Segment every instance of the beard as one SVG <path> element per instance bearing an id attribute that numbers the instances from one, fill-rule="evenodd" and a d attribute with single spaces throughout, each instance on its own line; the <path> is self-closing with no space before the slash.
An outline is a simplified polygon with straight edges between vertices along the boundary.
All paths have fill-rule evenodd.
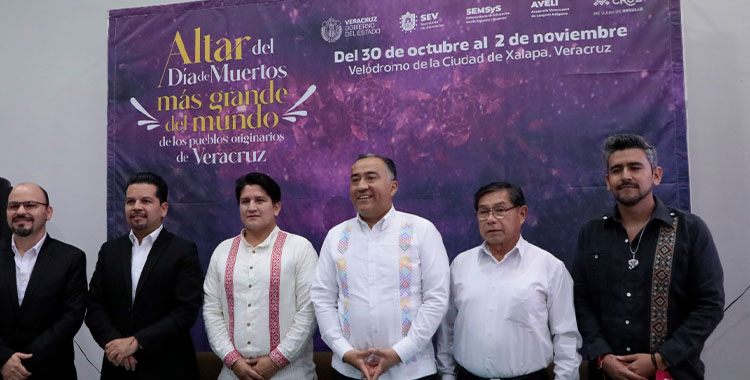
<path id="1" fill-rule="evenodd" d="M 618 203 L 628 207 L 633 206 L 637 204 L 644 199 L 650 195 L 652 191 L 652 186 L 648 187 L 648 189 L 642 190 L 638 184 L 633 184 L 637 187 L 630 187 L 638 191 L 633 195 L 625 195 L 618 192 L 623 189 L 624 189 L 624 185 L 634 185 L 629 183 L 627 184 L 619 184 L 614 192 L 613 190 L 613 194 Z"/>
<path id="2" fill-rule="evenodd" d="M 18 236 L 22 237 L 26 237 L 31 235 L 33 231 L 34 219 L 29 216 L 20 216 L 12 219 L 9 225 L 11 231 Z M 14 222 L 18 221 L 26 221 L 31 224 L 27 227 L 16 226 Z"/>
<path id="3" fill-rule="evenodd" d="M 32 226 L 26 227 L 15 227 L 11 224 L 10 228 L 13 233 L 14 234 L 21 237 L 26 237 L 31 235 L 33 231 Z"/>

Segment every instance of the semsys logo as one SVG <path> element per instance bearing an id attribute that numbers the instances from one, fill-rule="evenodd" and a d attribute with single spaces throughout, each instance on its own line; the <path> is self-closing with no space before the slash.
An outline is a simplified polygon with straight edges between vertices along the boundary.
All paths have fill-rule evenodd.
<path id="1" fill-rule="evenodd" d="M 478 7 L 466 8 L 466 16 L 479 15 L 484 15 L 498 13 L 502 11 L 502 6 L 500 4 L 493 6 Z"/>

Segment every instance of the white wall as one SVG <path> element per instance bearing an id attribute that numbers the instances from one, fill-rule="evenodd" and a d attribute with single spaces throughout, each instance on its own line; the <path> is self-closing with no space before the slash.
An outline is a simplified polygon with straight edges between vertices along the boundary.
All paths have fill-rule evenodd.
<path id="1" fill-rule="evenodd" d="M 750 221 L 750 149 L 750 85 L 748 78 L 750 71 L 750 42 L 747 38 L 750 3 L 736 0 L 682 0 L 686 71 L 688 123 L 688 140 L 692 204 L 693 212 L 703 217 L 711 229 L 723 263 L 727 304 L 736 298 L 750 284 L 750 257 L 747 244 Z M 748 355 L 750 336 L 750 291 L 728 310 L 723 320 L 706 344 L 703 357 L 707 365 L 708 379 L 750 379 L 750 361 Z"/>
<path id="2" fill-rule="evenodd" d="M 51 234 L 88 252 L 88 276 L 92 274 L 99 246 L 106 238 L 106 127 L 108 10 L 113 9 L 178 2 L 166 0 L 157 1 L 116 0 L 34 1 L 0 0 L 0 175 L 14 183 L 31 181 L 43 184 L 49 191 L 55 214 L 48 227 Z M 750 3 L 736 0 L 682 0 L 688 99 L 688 125 L 691 185 L 693 210 L 704 218 L 712 230 L 724 264 L 727 300 L 734 299 L 749 283 L 750 255 L 746 254 L 744 242 L 750 221 L 750 203 L 744 198 L 750 191 L 750 157 L 745 145 L 750 143 L 750 85 L 747 81 L 750 70 L 750 47 L 745 26 L 750 12 Z M 708 379 L 744 379 L 750 372 L 746 341 L 750 341 L 750 298 L 750 293 L 731 308 L 707 344 L 703 355 L 708 367 Z M 101 352 L 84 326 L 76 338 L 95 365 L 100 366 Z M 86 380 L 99 377 L 80 354 L 75 358 L 80 378 Z"/>
<path id="3" fill-rule="evenodd" d="M 74 0 L 70 1 L 36 0 L 32 1 L 0 0 L 0 175 L 15 184 L 22 181 L 36 182 L 44 186 L 49 193 L 54 212 L 48 231 L 54 237 L 74 245 L 87 252 L 87 271 L 89 279 L 93 271 L 99 246 L 106 240 L 106 163 L 108 10 L 182 1 L 156 0 Z M 84 326 L 75 338 L 96 367 L 101 368 L 102 351 Z M 99 379 L 99 375 L 80 353 L 76 351 L 76 364 L 81 380 Z"/>

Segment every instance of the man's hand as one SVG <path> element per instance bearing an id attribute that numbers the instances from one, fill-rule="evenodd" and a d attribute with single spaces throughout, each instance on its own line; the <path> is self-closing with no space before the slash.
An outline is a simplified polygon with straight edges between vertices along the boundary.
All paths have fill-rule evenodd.
<path id="1" fill-rule="evenodd" d="M 234 362 L 231 368 L 235 375 L 241 380 L 264 380 L 263 376 L 260 375 L 252 366 L 256 361 L 252 359 L 247 359 L 241 358 Z"/>
<path id="2" fill-rule="evenodd" d="M 262 376 L 266 380 L 272 378 L 280 369 L 271 359 L 269 355 L 259 357 L 254 358 L 252 366 L 255 371 Z"/>
<path id="3" fill-rule="evenodd" d="M 387 349 L 370 349 L 369 353 L 370 353 L 368 364 L 372 372 L 372 380 L 377 380 L 379 376 L 388 371 L 393 366 L 401 362 L 400 356 L 391 348 Z"/>
<path id="4" fill-rule="evenodd" d="M 640 375 L 646 378 L 653 378 L 655 374 L 656 368 L 655 368 L 650 354 L 641 353 L 622 356 L 617 356 L 617 359 L 621 362 L 626 363 L 626 367 L 631 371 Z"/>
<path id="5" fill-rule="evenodd" d="M 608 354 L 603 357 L 601 366 L 605 373 L 615 380 L 648 380 L 648 378 L 642 376 L 628 368 L 629 362 L 620 360 L 623 356 L 616 356 L 612 354 Z M 648 359 L 650 364 L 650 356 Z"/>
<path id="6" fill-rule="evenodd" d="M 368 363 L 368 357 L 370 356 L 370 352 L 366 351 L 355 350 L 351 350 L 346 352 L 342 358 L 344 362 L 358 369 L 362 372 L 364 379 L 369 380 L 373 380 L 374 366 L 370 366 Z"/>
<path id="7" fill-rule="evenodd" d="M 24 380 L 32 374 L 22 365 L 21 360 L 30 358 L 34 355 L 19 352 L 15 352 L 3 365 L 0 371 L 3 380 Z"/>
<path id="8" fill-rule="evenodd" d="M 130 337 L 115 339 L 105 345 L 105 353 L 108 360 L 117 366 L 123 365 L 123 360 L 136 352 L 139 346 L 137 339 L 133 336 Z"/>
<path id="9" fill-rule="evenodd" d="M 136 367 L 137 361 L 133 355 L 129 355 L 123 359 L 122 364 L 125 368 L 126 370 L 131 371 L 135 371 Z"/>

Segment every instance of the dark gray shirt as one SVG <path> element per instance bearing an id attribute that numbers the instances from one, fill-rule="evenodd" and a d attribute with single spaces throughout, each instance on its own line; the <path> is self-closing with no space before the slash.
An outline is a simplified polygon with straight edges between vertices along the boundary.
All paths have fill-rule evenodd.
<path id="1" fill-rule="evenodd" d="M 590 359 L 609 353 L 620 355 L 650 352 L 651 289 L 654 257 L 660 227 L 665 224 L 672 225 L 675 216 L 678 220 L 668 301 L 666 341 L 657 350 L 670 365 L 668 369 L 674 378 L 682 380 L 704 379 L 704 365 L 699 358 L 705 341 L 723 316 L 724 295 L 722 267 L 710 231 L 700 218 L 692 214 L 665 206 L 659 198 L 655 197 L 656 205 L 651 220 L 647 225 L 639 242 L 637 237 L 630 243 L 616 207 L 609 213 L 588 222 L 580 229 L 573 270 L 575 306 L 579 329 Z M 628 261 L 633 257 L 629 245 L 634 250 L 640 242 L 635 258 L 640 262 L 634 269 L 628 269 Z"/>

